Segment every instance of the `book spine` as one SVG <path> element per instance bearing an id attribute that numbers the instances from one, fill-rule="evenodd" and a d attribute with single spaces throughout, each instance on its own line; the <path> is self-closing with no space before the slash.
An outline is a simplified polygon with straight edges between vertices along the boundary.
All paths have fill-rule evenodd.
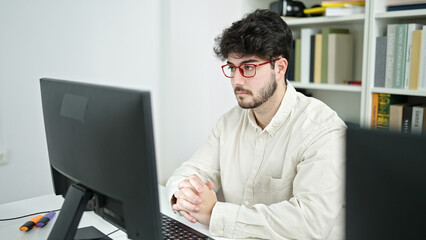
<path id="1" fill-rule="evenodd" d="M 397 132 L 401 132 L 401 129 L 403 121 L 403 114 L 404 104 L 392 104 L 391 106 L 390 104 L 389 123 L 389 130 Z"/>
<path id="2" fill-rule="evenodd" d="M 419 85 L 418 89 L 426 90 L 426 25 L 423 26 L 423 27 L 421 48 L 419 68 L 420 68 L 419 79 Z"/>
<path id="3" fill-rule="evenodd" d="M 423 123 L 424 113 L 424 107 L 420 106 L 414 106 L 412 110 L 412 118 L 411 133 L 416 134 L 421 134 L 422 132 Z"/>
<path id="4" fill-rule="evenodd" d="M 423 30 L 415 30 L 413 33 L 412 50 L 411 55 L 412 53 L 411 60 L 410 72 L 409 89 L 412 90 L 417 90 L 419 87 L 419 76 L 420 68 L 419 70 L 420 64 L 421 45 L 422 39 L 422 34 Z"/>
<path id="5" fill-rule="evenodd" d="M 396 31 L 397 24 L 389 24 L 387 27 L 387 36 L 386 57 L 386 62 L 385 83 L 385 87 L 387 88 L 391 88 L 393 87 L 393 83 L 394 63 L 395 41 Z"/>
<path id="6" fill-rule="evenodd" d="M 389 128 L 389 124 L 390 104 L 390 94 L 379 93 L 379 105 L 377 117 L 377 129 L 386 130 L 390 129 Z"/>
<path id="7" fill-rule="evenodd" d="M 377 93 L 373 93 L 372 96 L 372 104 L 371 121 L 371 129 L 377 129 L 377 119 L 378 115 L 379 101 L 379 94 Z"/>
<path id="8" fill-rule="evenodd" d="M 301 64 L 300 77 L 301 83 L 309 83 L 310 81 L 310 77 L 311 73 L 310 71 L 311 43 L 311 36 L 316 33 L 316 29 L 307 28 L 303 28 L 305 29 L 301 29 L 301 60 Z"/>
<path id="9" fill-rule="evenodd" d="M 420 24 L 410 23 L 412 24 L 408 24 L 407 30 L 406 45 L 406 53 L 405 70 L 404 85 L 404 89 L 409 89 L 410 87 L 410 80 L 411 68 L 413 44 L 413 34 L 415 30 L 421 29 L 422 25 Z"/>
<path id="10" fill-rule="evenodd" d="M 295 40 L 295 64 L 294 81 L 297 82 L 301 82 L 301 39 L 299 38 Z"/>
<path id="11" fill-rule="evenodd" d="M 295 59 L 294 61 L 295 55 L 295 40 L 293 40 L 291 44 L 291 49 L 290 56 L 287 73 L 287 79 L 291 81 L 294 81 L 294 77 Z"/>
<path id="12" fill-rule="evenodd" d="M 409 105 L 405 105 L 403 109 L 403 116 L 401 130 L 402 128 L 402 133 L 409 134 L 411 133 L 411 128 L 412 112 L 413 106 Z"/>
<path id="13" fill-rule="evenodd" d="M 316 34 L 315 37 L 315 51 L 314 70 L 314 83 L 321 83 L 321 68 L 322 50 L 322 34 Z"/>
<path id="14" fill-rule="evenodd" d="M 387 38 L 386 36 L 376 37 L 376 45 L 375 66 L 375 73 L 374 86 L 377 87 L 385 87 L 385 82 L 386 62 L 386 54 L 387 42 Z"/>
<path id="15" fill-rule="evenodd" d="M 309 78 L 309 82 L 312 83 L 314 82 L 314 69 L 315 51 L 315 35 L 312 35 L 311 38 L 310 58 L 310 66 L 309 73 L 310 71 Z"/>
<path id="16" fill-rule="evenodd" d="M 322 47 L 321 66 L 321 83 L 327 83 L 328 81 L 328 35 L 331 33 L 349 33 L 349 29 L 329 28 L 323 28 L 322 30 L 321 28 L 322 38 Z"/>
<path id="17" fill-rule="evenodd" d="M 398 24 L 397 27 L 395 42 L 395 53 L 394 58 L 395 56 L 394 67 L 394 71 L 393 88 L 402 89 L 404 89 L 405 71 L 405 62 L 407 34 L 407 30 L 408 26 L 407 24 Z"/>
<path id="18" fill-rule="evenodd" d="M 329 42 L 328 51 L 329 49 L 328 58 L 328 83 L 333 84 L 341 84 L 347 81 L 353 81 L 353 62 L 354 42 L 352 34 L 331 33 L 329 36 Z"/>

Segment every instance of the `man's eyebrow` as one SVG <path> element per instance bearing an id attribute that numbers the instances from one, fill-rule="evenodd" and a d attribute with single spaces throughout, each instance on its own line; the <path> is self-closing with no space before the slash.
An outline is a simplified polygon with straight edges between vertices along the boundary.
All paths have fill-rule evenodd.
<path id="1" fill-rule="evenodd" d="M 260 62 L 258 60 L 254 59 L 250 59 L 246 60 L 240 63 L 243 64 L 256 62 Z M 231 63 L 233 62 L 227 61 L 227 64 L 234 65 L 236 64 Z"/>

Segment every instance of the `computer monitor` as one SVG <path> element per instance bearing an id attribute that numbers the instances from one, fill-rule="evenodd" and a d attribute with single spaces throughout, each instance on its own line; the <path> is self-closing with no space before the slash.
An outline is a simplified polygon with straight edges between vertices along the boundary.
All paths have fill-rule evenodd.
<path id="1" fill-rule="evenodd" d="M 386 132 L 363 129 L 348 129 L 347 133 L 346 154 L 346 240 L 415 239 L 426 239 L 426 136 L 405 135 L 400 133 Z"/>
<path id="2" fill-rule="evenodd" d="M 151 109 L 150 92 L 133 90 L 45 78 L 40 80 L 43 112 L 49 157 L 55 193 L 64 196 L 65 200 L 59 215 L 48 239 L 74 239 L 75 234 L 84 239 L 86 232 L 89 236 L 94 228 L 85 229 L 76 233 L 79 222 L 84 210 L 88 208 L 93 209 L 95 213 L 127 232 L 128 237 L 132 239 L 161 239 L 161 217 L 159 209 L 153 131 Z"/>

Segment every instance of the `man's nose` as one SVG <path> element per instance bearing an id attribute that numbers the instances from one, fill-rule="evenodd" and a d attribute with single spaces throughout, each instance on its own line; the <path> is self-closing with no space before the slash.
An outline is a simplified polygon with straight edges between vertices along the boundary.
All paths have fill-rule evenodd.
<path id="1" fill-rule="evenodd" d="M 233 80 L 235 85 L 244 85 L 246 80 L 244 76 L 242 74 L 242 70 L 240 69 L 237 70 L 239 71 L 235 71 L 234 74 L 233 78 L 231 79 Z"/>

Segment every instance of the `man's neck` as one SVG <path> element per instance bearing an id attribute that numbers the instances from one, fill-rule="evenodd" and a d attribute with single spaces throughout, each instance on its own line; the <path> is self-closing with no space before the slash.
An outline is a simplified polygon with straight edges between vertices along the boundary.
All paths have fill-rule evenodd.
<path id="1" fill-rule="evenodd" d="M 278 86 L 275 92 L 268 101 L 267 101 L 260 106 L 254 109 L 253 110 L 254 115 L 257 123 L 259 127 L 263 130 L 271 121 L 277 112 L 280 106 L 287 89 L 287 85 L 282 84 L 278 84 Z"/>

